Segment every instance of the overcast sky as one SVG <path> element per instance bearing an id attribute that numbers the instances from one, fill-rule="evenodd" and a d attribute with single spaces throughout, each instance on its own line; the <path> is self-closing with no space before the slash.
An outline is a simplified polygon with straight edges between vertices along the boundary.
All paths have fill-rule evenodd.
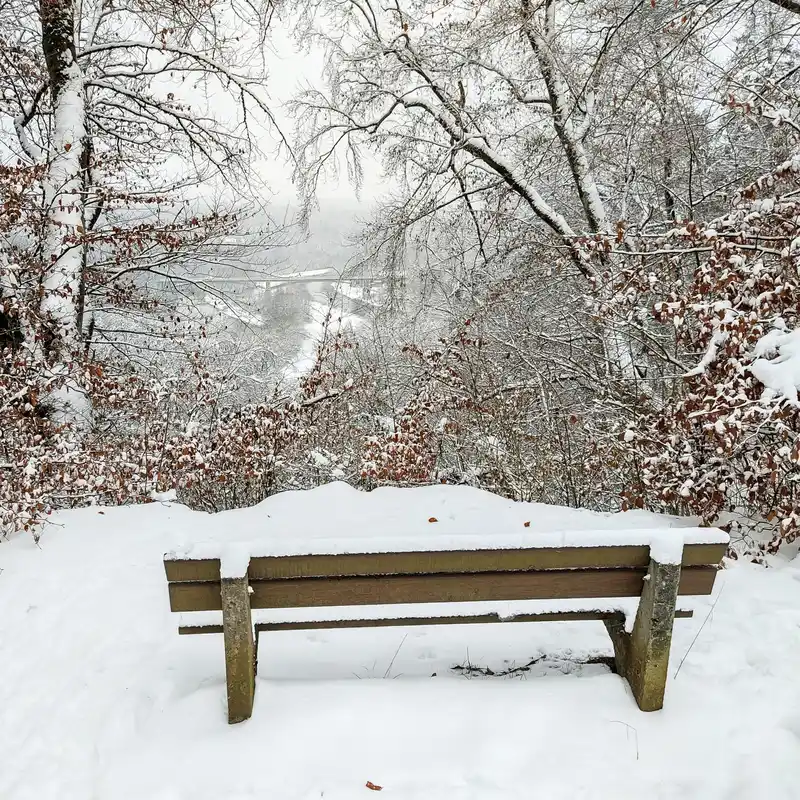
<path id="1" fill-rule="evenodd" d="M 322 69 L 323 65 L 323 54 L 318 51 L 310 53 L 299 53 L 291 35 L 291 24 L 287 19 L 273 19 L 269 40 L 267 60 L 269 75 L 267 88 L 275 117 L 290 142 L 294 134 L 293 122 L 288 116 L 285 106 L 295 94 L 310 84 L 323 89 Z M 365 162 L 364 181 L 360 194 L 361 202 L 357 199 L 354 188 L 347 179 L 346 172 L 343 167 L 339 179 L 330 179 L 319 187 L 320 203 L 349 201 L 345 205 L 369 205 L 383 190 L 381 167 L 377 161 Z M 290 164 L 278 163 L 272 158 L 256 165 L 261 174 L 267 179 L 276 195 L 276 200 L 288 201 L 296 197 L 291 181 L 292 170 Z M 275 149 L 264 147 L 264 151 Z"/>

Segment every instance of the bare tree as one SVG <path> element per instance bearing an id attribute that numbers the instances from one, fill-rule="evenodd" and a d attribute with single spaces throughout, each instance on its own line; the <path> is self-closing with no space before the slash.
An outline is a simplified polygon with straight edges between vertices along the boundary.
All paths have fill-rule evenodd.
<path id="1" fill-rule="evenodd" d="M 652 314 L 653 300 L 665 286 L 687 285 L 698 265 L 689 253 L 670 259 L 671 244 L 688 222 L 712 218 L 725 212 L 737 186 L 750 182 L 797 147 L 797 19 L 768 3 L 654 4 L 637 1 L 574 4 L 555 0 L 432 5 L 419 0 L 319 2 L 307 16 L 303 37 L 313 36 L 328 52 L 328 87 L 310 90 L 297 99 L 300 174 L 310 195 L 320 177 L 343 162 L 356 183 L 377 156 L 393 186 L 363 234 L 364 267 L 383 268 L 395 279 L 402 317 L 393 324 L 422 351 L 442 349 L 437 338 L 475 336 L 480 318 L 481 363 L 461 390 L 475 409 L 488 397 L 506 397 L 511 405 L 492 407 L 507 463 L 526 435 L 538 443 L 518 458 L 529 478 L 507 474 L 507 487 L 524 485 L 547 458 L 541 437 L 563 436 L 565 464 L 601 441 L 614 441 L 628 420 L 670 402 L 695 359 Z M 605 497 L 620 490 L 636 465 L 626 464 L 613 479 L 596 453 L 594 479 L 565 471 L 565 491 L 570 498 Z M 422 373 L 435 381 L 450 373 L 428 363 Z M 475 433 L 481 426 L 473 419 L 459 429 Z M 452 420 L 453 407 L 436 412 Z"/>
<path id="2" fill-rule="evenodd" d="M 87 407 L 76 374 L 90 323 L 86 298 L 107 307 L 110 295 L 132 298 L 134 274 L 144 269 L 165 274 L 185 247 L 212 242 L 235 228 L 235 212 L 255 179 L 249 164 L 258 152 L 257 138 L 272 120 L 264 91 L 263 42 L 271 12 L 246 3 L 186 3 L 117 5 L 104 0 L 43 0 L 39 7 L 25 0 L 13 0 L 4 7 L 3 21 L 10 26 L 15 17 L 18 27 L 3 29 L 3 39 L 15 45 L 3 57 L 25 81 L 16 81 L 17 111 L 13 119 L 19 156 L 41 169 L 42 231 L 34 236 L 42 271 L 24 277 L 32 298 L 38 295 L 41 333 L 25 346 L 34 358 L 46 362 L 53 388 L 52 398 L 74 423 Z M 209 200 L 210 181 L 233 188 L 226 209 Z M 44 64 L 39 76 L 31 65 Z"/>

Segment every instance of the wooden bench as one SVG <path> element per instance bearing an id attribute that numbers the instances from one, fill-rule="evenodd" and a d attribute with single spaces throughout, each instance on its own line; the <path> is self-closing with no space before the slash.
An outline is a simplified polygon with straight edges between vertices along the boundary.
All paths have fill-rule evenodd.
<path id="1" fill-rule="evenodd" d="M 692 615 L 676 608 L 677 596 L 710 594 L 727 544 L 726 534 L 708 529 L 674 529 L 676 535 L 694 532 L 685 539 L 681 558 L 666 558 L 648 544 L 429 551 L 265 556 L 250 558 L 231 570 L 226 558 L 201 558 L 171 554 L 164 558 L 172 612 L 222 611 L 222 624 L 180 626 L 180 634 L 224 633 L 229 723 L 237 723 L 252 716 L 257 664 L 258 634 L 264 631 L 351 627 L 398 626 L 566 620 L 602 620 L 611 636 L 617 673 L 626 678 L 640 709 L 647 711 L 662 709 L 674 617 Z M 560 610 L 555 603 L 550 609 L 506 616 L 496 613 L 470 613 L 470 606 L 457 606 L 449 615 L 396 617 L 387 612 L 380 618 L 363 618 L 252 623 L 251 609 L 280 609 L 490 601 L 566 600 L 587 601 L 579 610 Z M 631 633 L 626 632 L 624 615 L 614 598 L 640 598 Z"/>

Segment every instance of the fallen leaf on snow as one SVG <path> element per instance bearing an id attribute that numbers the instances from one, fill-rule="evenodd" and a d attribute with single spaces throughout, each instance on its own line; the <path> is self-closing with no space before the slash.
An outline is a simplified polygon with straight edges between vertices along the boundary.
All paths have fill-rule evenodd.
<path id="1" fill-rule="evenodd" d="M 380 791 L 384 788 L 382 786 L 374 784 L 370 781 L 366 781 L 366 788 L 367 788 L 374 791 Z"/>
<path id="2" fill-rule="evenodd" d="M 525 521 L 523 526 L 527 528 L 530 527 L 530 521 Z"/>
<path id="3" fill-rule="evenodd" d="M 430 517 L 428 520 L 429 523 L 433 523 L 438 522 L 438 519 L 435 517 Z"/>

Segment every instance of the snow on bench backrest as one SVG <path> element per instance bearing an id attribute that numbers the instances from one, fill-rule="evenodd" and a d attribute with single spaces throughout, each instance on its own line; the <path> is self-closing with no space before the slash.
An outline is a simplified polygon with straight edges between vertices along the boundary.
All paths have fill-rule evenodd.
<path id="1" fill-rule="evenodd" d="M 680 595 L 699 595 L 711 593 L 717 568 L 727 548 L 728 537 L 724 532 L 708 528 L 680 528 L 631 531 L 588 531 L 467 537 L 449 536 L 446 550 L 438 537 L 380 540 L 372 552 L 364 552 L 364 539 L 357 541 L 358 551 L 348 541 L 314 540 L 315 550 L 303 552 L 304 543 L 246 543 L 207 542 L 167 556 L 165 561 L 172 611 L 195 611 L 220 609 L 220 578 L 249 576 L 252 608 L 277 608 L 534 599 L 636 597 L 641 593 L 642 581 L 650 561 L 682 564 Z"/>

